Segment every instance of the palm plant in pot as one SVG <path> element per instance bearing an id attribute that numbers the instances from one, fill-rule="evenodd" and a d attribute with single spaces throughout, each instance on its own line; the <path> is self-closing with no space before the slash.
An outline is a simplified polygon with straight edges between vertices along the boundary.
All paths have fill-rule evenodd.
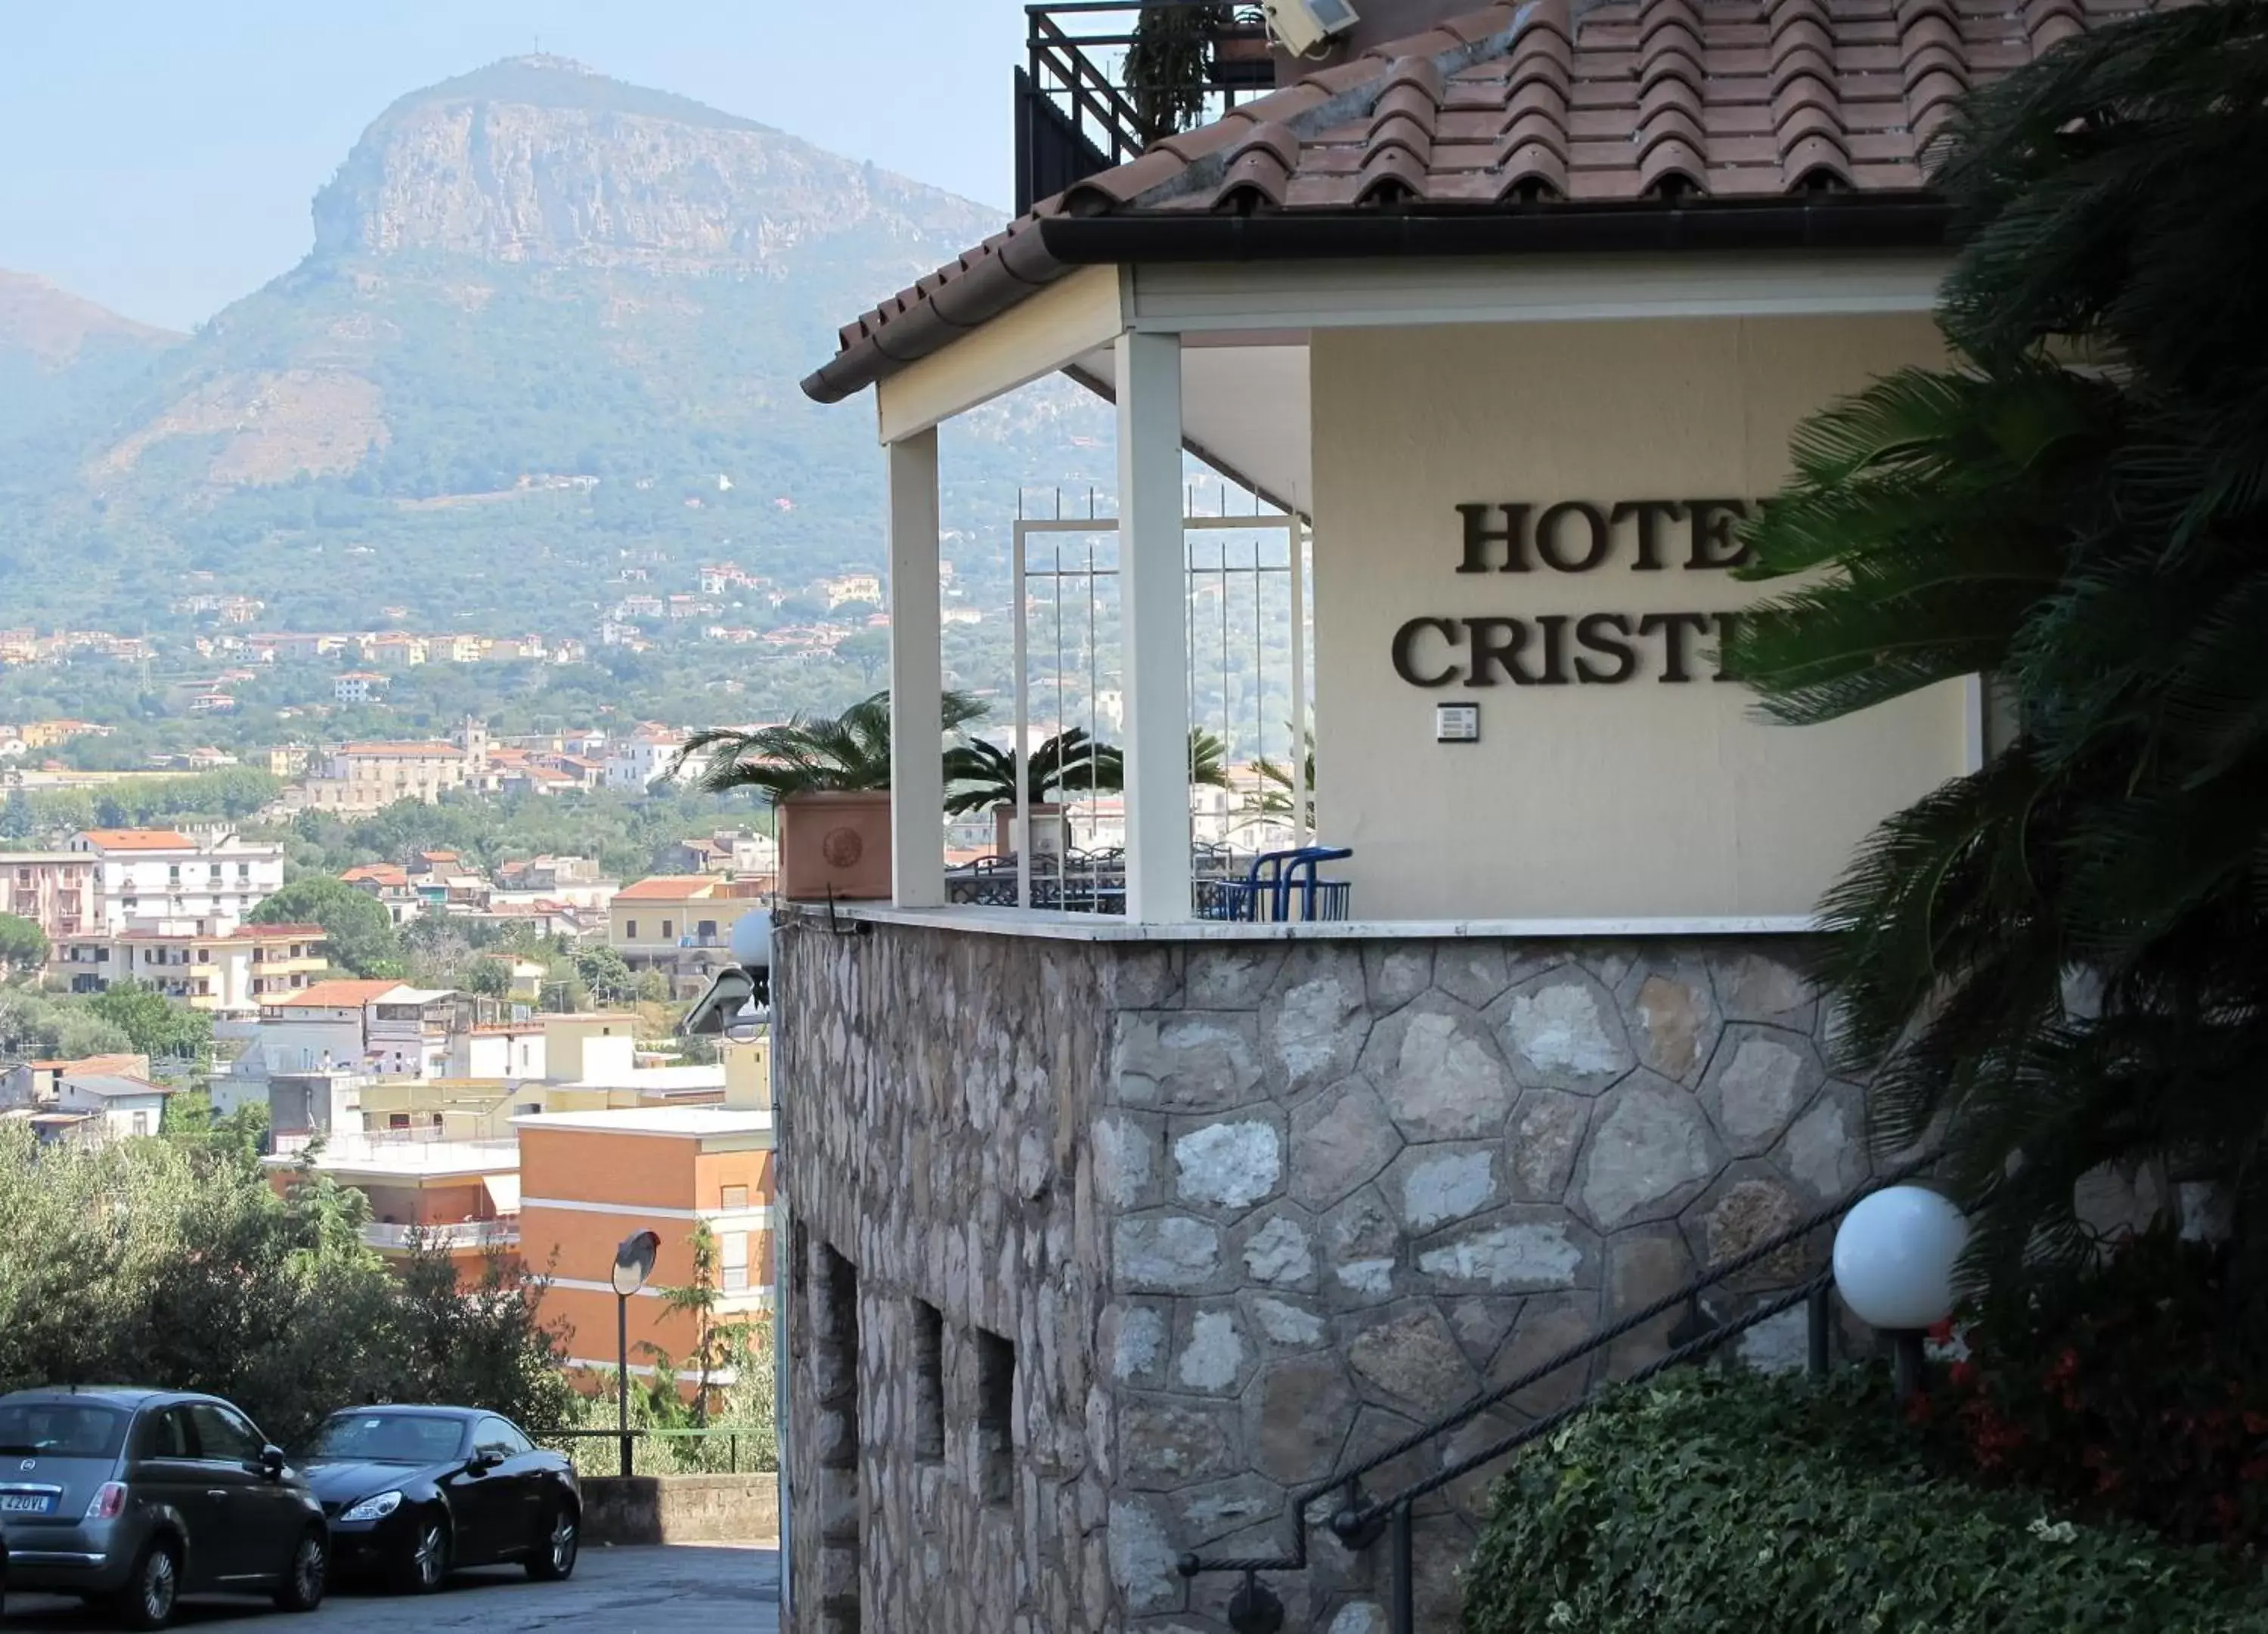
<path id="1" fill-rule="evenodd" d="M 1274 84 L 1274 63 L 1263 11 L 1258 5 L 1182 2 L 1144 6 L 1131 31 L 1122 76 L 1145 144 L 1152 144 L 1203 121 L 1210 91 L 1263 87 Z"/>
<path id="2" fill-rule="evenodd" d="M 1123 755 L 1118 748 L 1091 738 L 1083 729 L 1072 728 L 1045 740 L 1026 757 L 1023 781 L 1035 835 L 1052 833 L 1053 846 L 1034 840 L 1033 850 L 1064 850 L 1065 845 L 1061 795 L 1116 793 L 1123 788 Z M 945 754 L 947 815 L 965 815 L 990 809 L 995 816 L 995 852 L 1003 856 L 1024 850 L 1012 833 L 1020 794 L 1015 753 L 973 736 Z"/>
<path id="3" fill-rule="evenodd" d="M 886 900 L 891 890 L 890 784 L 892 741 L 889 693 L 883 690 L 831 718 L 798 714 L 786 724 L 750 729 L 715 729 L 695 734 L 679 753 L 676 764 L 703 763 L 697 785 L 710 793 L 751 789 L 769 797 L 775 807 L 779 855 L 778 894 L 790 900 L 830 895 L 847 900 Z M 939 733 L 959 730 L 983 716 L 985 707 L 964 693 L 945 692 Z"/>

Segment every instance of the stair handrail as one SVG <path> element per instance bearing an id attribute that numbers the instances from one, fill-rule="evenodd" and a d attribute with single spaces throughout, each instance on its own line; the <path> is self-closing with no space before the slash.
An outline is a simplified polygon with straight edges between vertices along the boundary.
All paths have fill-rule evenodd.
<path id="1" fill-rule="evenodd" d="M 1317 1500 L 1345 1488 L 1349 1500 L 1327 1522 L 1345 1545 L 1359 1549 L 1375 1541 L 1388 1517 L 1405 1523 L 1415 1501 L 1508 1454 L 1579 1416 L 1599 1400 L 1600 1389 L 1587 1390 L 1578 1400 L 1389 1496 L 1366 1498 L 1360 1489 L 1361 1477 L 1444 1436 L 1576 1362 L 1582 1361 L 1681 1306 L 1697 1308 L 1700 1293 L 1751 1268 L 1845 1216 L 1868 1196 L 1911 1179 L 1937 1163 L 1942 1152 L 1933 1148 L 1893 1167 L 1858 1188 L 1586 1338 L 1329 1477 L 1294 1493 L 1289 1509 L 1292 1529 L 1290 1551 L 1278 1556 L 1209 1559 L 1191 1551 L 1180 1557 L 1176 1568 L 1185 1579 L 1211 1572 L 1302 1571 L 1308 1564 L 1309 1511 Z M 1822 1305 L 1834 1283 L 1831 1268 L 1747 1313 L 1715 1325 L 1615 1384 L 1637 1384 L 1714 1350 L 1736 1335 L 1807 1302 Z"/>

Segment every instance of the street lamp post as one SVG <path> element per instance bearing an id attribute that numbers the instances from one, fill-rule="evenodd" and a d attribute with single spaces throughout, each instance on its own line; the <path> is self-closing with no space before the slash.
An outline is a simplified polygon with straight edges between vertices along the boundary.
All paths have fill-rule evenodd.
<path id="1" fill-rule="evenodd" d="M 618 1299 L 618 1426 L 621 1476 L 626 1478 L 633 1474 L 632 1439 L 630 1432 L 627 1318 L 628 1300 L 641 1289 L 652 1274 L 660 1241 L 658 1233 L 648 1230 L 630 1235 L 618 1246 L 612 1273 L 612 1284 Z"/>
<path id="2" fill-rule="evenodd" d="M 1969 1225 L 1959 1208 L 1941 1195 L 1919 1186 L 1890 1186 L 1865 1198 L 1850 1211 L 1837 1232 L 1832 1257 L 1835 1284 L 1851 1310 L 1892 1341 L 1896 1395 L 1902 1403 L 1924 1389 L 1925 1332 L 1950 1316 L 1955 1305 L 1953 1272 L 1968 1240 Z"/>

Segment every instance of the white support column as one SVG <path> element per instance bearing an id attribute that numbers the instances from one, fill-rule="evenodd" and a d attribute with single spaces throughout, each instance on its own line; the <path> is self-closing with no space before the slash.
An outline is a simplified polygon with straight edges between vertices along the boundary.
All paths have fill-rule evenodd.
<path id="1" fill-rule="evenodd" d="M 1116 374 L 1119 471 L 1119 551 L 1124 700 L 1124 752 L 1128 917 L 1136 922 L 1179 922 L 1191 917 L 1189 742 L 1189 643 L 1182 468 L 1182 360 L 1177 334 L 1126 333 L 1117 339 Z"/>
<path id="2" fill-rule="evenodd" d="M 892 848 L 894 901 L 900 907 L 941 907 L 946 902 L 942 840 L 941 698 L 942 683 L 938 433 L 932 428 L 888 445 L 889 643 L 892 724 Z"/>

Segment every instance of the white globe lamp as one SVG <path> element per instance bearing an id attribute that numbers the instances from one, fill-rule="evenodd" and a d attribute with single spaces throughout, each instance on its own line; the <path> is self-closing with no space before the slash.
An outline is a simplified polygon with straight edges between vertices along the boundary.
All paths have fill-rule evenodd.
<path id="1" fill-rule="evenodd" d="M 729 948 L 733 962 L 746 968 L 770 968 L 772 935 L 772 916 L 768 909 L 755 909 L 741 916 L 734 924 L 730 935 Z"/>
<path id="2" fill-rule="evenodd" d="M 1838 1227 L 1833 1250 L 1834 1281 L 1846 1305 L 1867 1324 L 1887 1331 L 1925 1330 L 1948 1318 L 1955 1306 L 1954 1273 L 1969 1236 L 1968 1222 L 1959 1209 L 1941 1195 L 1918 1186 L 1889 1186 L 1861 1200 Z"/>
<path id="3" fill-rule="evenodd" d="M 1897 1397 L 1903 1402 L 1924 1388 L 1923 1334 L 1951 1315 L 1955 1306 L 1954 1270 L 1969 1239 L 1969 1224 L 1960 1210 L 1942 1195 L 1915 1185 L 1896 1185 L 1870 1195 L 1852 1209 L 1837 1230 L 1831 1255 L 1835 1284 L 1846 1306 L 1861 1319 L 1892 1339 Z"/>

